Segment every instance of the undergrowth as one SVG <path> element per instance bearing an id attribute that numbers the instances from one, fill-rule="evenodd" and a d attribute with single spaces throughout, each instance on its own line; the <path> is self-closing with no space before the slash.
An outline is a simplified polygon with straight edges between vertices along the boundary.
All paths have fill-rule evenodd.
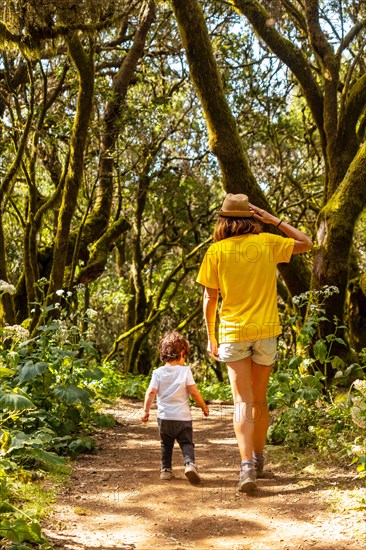
<path id="1" fill-rule="evenodd" d="M 40 521 L 51 498 L 49 490 L 44 489 L 44 481 L 67 471 L 68 457 L 75 457 L 82 452 L 93 452 L 95 444 L 91 436 L 97 428 L 113 426 L 115 422 L 113 417 L 102 413 L 102 407 L 111 402 L 121 391 L 119 377 L 112 365 L 102 365 L 97 351 L 89 340 L 86 333 L 82 333 L 76 319 L 66 308 L 67 302 L 64 309 L 58 304 L 45 308 L 48 321 L 38 329 L 36 336 L 31 336 L 24 326 L 6 326 L 1 330 L 0 353 L 0 547 L 21 550 L 29 548 L 48 549 L 50 545 L 41 530 Z"/>

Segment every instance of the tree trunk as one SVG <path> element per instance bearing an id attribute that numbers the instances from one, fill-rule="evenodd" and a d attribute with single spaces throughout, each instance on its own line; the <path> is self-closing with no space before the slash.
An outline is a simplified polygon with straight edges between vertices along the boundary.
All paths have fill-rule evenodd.
<path id="1" fill-rule="evenodd" d="M 350 334 L 351 344 L 357 352 L 361 352 L 363 348 L 366 348 L 366 274 L 364 274 L 360 277 L 350 282 L 349 289 L 349 298 L 348 302 L 349 306 L 347 314 L 347 319 L 350 330 Z"/>
<path id="2" fill-rule="evenodd" d="M 55 291 L 63 287 L 68 245 L 72 218 L 76 207 L 79 189 L 82 181 L 85 148 L 89 123 L 92 111 L 92 106 L 94 91 L 94 77 L 93 48 L 90 40 L 90 51 L 86 54 L 76 32 L 68 37 L 69 54 L 77 70 L 79 79 L 79 88 L 76 112 L 72 132 L 70 148 L 70 160 L 69 169 L 63 191 L 62 201 L 59 213 L 58 223 L 54 249 L 53 260 L 48 296 L 50 302 Z"/>
<path id="3" fill-rule="evenodd" d="M 332 321 L 335 315 L 342 324 L 344 319 L 344 309 L 349 271 L 349 261 L 355 224 L 366 205 L 366 142 L 362 147 L 351 164 L 347 173 L 342 183 L 319 215 L 318 246 L 315 253 L 312 288 L 320 288 L 324 285 L 336 285 L 341 292 L 330 297 L 325 304 L 327 317 Z"/>
<path id="4" fill-rule="evenodd" d="M 7 267 L 6 248 L 3 221 L 3 215 L 4 203 L 23 161 L 27 143 L 30 132 L 34 114 L 33 109 L 34 105 L 33 98 L 31 98 L 29 112 L 25 126 L 17 147 L 14 161 L 13 161 L 0 184 L 0 279 L 8 282 L 7 273 Z M 16 321 L 13 298 L 8 294 L 1 296 L 2 305 L 0 314 L 1 318 L 0 321 L 13 325 Z M 0 35 L 5 31 L 1 28 Z M 28 70 L 30 70 L 30 64 L 28 63 Z"/>
<path id="5" fill-rule="evenodd" d="M 313 57 L 307 56 L 294 44 L 281 35 L 268 12 L 258 0 L 231 0 L 232 5 L 248 19 L 257 33 L 277 56 L 287 65 L 299 82 L 319 133 L 325 168 L 324 205 L 318 217 L 318 246 L 315 250 L 311 288 L 320 288 L 324 285 L 336 285 L 340 292 L 331 296 L 325 303 L 326 315 L 332 323 L 334 315 L 343 323 L 348 280 L 348 267 L 355 224 L 366 204 L 365 161 L 365 144 L 360 149 L 364 136 L 359 130 L 366 103 L 366 76 L 361 66 L 359 79 L 355 70 L 362 57 L 356 57 L 346 66 L 344 52 L 364 28 L 365 21 L 358 22 L 341 41 L 336 52 L 320 25 L 319 2 L 315 0 L 305 0 L 304 10 L 298 11 L 293 4 L 288 14 L 312 52 Z M 322 327 L 323 335 L 332 330 L 329 324 Z M 342 66 L 343 83 L 340 88 L 340 71 Z"/>
<path id="6" fill-rule="evenodd" d="M 143 55 L 147 35 L 155 16 L 155 4 L 153 0 L 145 0 L 140 13 L 139 23 L 134 36 L 132 46 L 122 61 L 119 69 L 113 80 L 111 91 L 111 98 L 105 108 L 101 141 L 99 173 L 99 183 L 97 195 L 93 210 L 86 220 L 81 239 L 81 247 L 85 249 L 89 244 L 99 238 L 108 226 L 114 190 L 114 158 L 116 141 L 122 129 L 121 120 L 121 115 L 126 95 L 137 66 Z"/>
<path id="7" fill-rule="evenodd" d="M 224 188 L 227 192 L 236 193 L 245 193 L 249 195 L 251 202 L 269 211 L 271 208 L 263 192 L 252 174 L 237 127 L 226 98 L 202 10 L 197 0 L 172 0 L 173 9 L 177 20 L 183 44 L 186 51 L 191 77 L 202 104 L 204 111 L 209 134 L 209 143 L 211 151 L 217 156 L 221 168 Z M 292 295 L 308 290 L 310 282 L 310 273 L 302 257 L 293 257 L 289 265 L 280 264 L 279 269 Z"/>

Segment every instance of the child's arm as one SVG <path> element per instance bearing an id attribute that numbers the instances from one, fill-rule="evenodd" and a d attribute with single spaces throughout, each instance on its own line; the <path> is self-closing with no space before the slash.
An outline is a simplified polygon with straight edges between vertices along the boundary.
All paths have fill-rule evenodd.
<path id="1" fill-rule="evenodd" d="M 155 388 L 148 388 L 145 395 L 144 405 L 143 414 L 140 419 L 144 422 L 146 422 L 149 420 L 149 416 L 150 408 L 154 400 L 157 393 L 157 389 Z"/>
<path id="2" fill-rule="evenodd" d="M 196 385 L 195 384 L 193 385 L 189 385 L 188 384 L 187 389 L 190 395 L 194 400 L 198 406 L 202 409 L 203 413 L 206 417 L 209 415 L 209 409 L 206 404 L 203 398 Z"/>

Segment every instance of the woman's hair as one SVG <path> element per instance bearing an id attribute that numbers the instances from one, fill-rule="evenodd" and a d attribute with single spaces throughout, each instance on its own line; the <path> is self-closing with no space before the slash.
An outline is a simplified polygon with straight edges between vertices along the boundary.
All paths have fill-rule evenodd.
<path id="1" fill-rule="evenodd" d="M 189 356 L 190 346 L 189 342 L 182 337 L 178 332 L 174 331 L 165 334 L 159 343 L 159 347 L 160 359 L 165 363 L 171 361 L 179 360 L 183 351 L 183 356 L 186 358 Z"/>
<path id="2" fill-rule="evenodd" d="M 213 236 L 213 241 L 216 242 L 230 237 L 242 235 L 247 234 L 259 234 L 262 230 L 262 224 L 257 220 L 253 218 L 243 218 L 229 217 L 219 216 L 214 229 Z"/>

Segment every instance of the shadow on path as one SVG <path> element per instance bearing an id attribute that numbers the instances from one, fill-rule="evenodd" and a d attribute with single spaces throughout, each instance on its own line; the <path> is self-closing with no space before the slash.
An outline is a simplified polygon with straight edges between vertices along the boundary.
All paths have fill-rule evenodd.
<path id="1" fill-rule="evenodd" d="M 98 451 L 93 455 L 81 455 L 74 464 L 73 474 L 68 485 L 59 495 L 57 506 L 44 529 L 56 550 L 131 549 L 143 550 L 166 549 L 288 550 L 360 550 L 366 546 L 362 538 L 364 531 L 362 512 L 356 509 L 340 513 L 330 506 L 332 494 L 341 500 L 359 489 L 350 475 L 342 471 L 324 471 L 321 476 L 304 471 L 299 474 L 282 471 L 268 452 L 269 477 L 259 481 L 259 489 L 250 495 L 237 493 L 239 458 L 232 427 L 230 407 L 221 414 L 204 418 L 199 410 L 194 410 L 194 423 L 197 464 L 203 480 L 201 486 L 191 486 L 185 477 L 179 448 L 174 448 L 173 463 L 173 479 L 168 482 L 159 480 L 160 450 L 155 410 L 149 425 L 144 425 L 139 421 L 140 404 L 123 400 L 113 411 L 119 423 L 115 428 L 99 432 L 96 436 Z"/>

